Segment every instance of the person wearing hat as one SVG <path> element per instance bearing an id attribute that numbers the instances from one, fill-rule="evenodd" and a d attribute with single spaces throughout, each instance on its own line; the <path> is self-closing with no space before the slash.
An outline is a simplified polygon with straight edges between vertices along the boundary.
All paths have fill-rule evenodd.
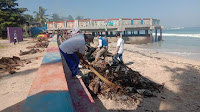
<path id="1" fill-rule="evenodd" d="M 106 57 L 106 55 L 108 48 L 108 44 L 105 38 L 101 37 L 99 34 L 97 35 L 98 41 L 99 42 L 97 47 L 95 47 L 99 50 L 98 51 L 95 58 L 95 62 L 97 62 L 102 55 L 105 57 Z"/>
<path id="2" fill-rule="evenodd" d="M 124 45 L 124 40 L 120 37 L 120 33 L 117 33 L 116 36 L 117 40 L 117 44 L 115 52 L 113 59 L 115 62 L 119 63 L 118 59 L 117 58 L 119 57 L 121 63 L 123 63 L 123 58 L 122 57 Z"/>
<path id="3" fill-rule="evenodd" d="M 92 41 L 90 37 L 89 39 L 86 35 L 85 37 L 82 33 L 77 33 L 72 37 L 74 38 L 70 38 L 65 41 L 59 45 L 60 52 L 61 52 L 64 57 L 66 62 L 68 66 L 71 71 L 72 75 L 72 77 L 74 77 L 79 73 L 79 69 L 78 67 L 79 63 L 79 59 L 83 59 L 83 56 L 85 52 L 85 43 L 88 42 Z"/>
<path id="4" fill-rule="evenodd" d="M 79 28 L 75 28 L 71 31 L 71 35 L 72 37 L 82 32 L 80 30 Z"/>

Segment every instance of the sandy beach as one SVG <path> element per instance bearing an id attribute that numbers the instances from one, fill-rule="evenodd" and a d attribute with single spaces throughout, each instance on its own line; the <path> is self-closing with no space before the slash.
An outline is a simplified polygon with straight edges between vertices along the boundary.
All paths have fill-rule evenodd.
<path id="1" fill-rule="evenodd" d="M 0 107 L 0 111 L 7 112 L 20 112 L 22 107 L 29 92 L 29 90 L 37 72 L 38 68 L 39 68 L 43 57 L 45 53 L 45 52 L 33 54 L 29 55 L 19 56 L 20 50 L 24 51 L 28 50 L 26 47 L 34 45 L 36 42 L 31 39 L 25 39 L 24 41 L 19 43 L 20 44 L 13 45 L 13 43 L 6 43 L 5 41 L 1 43 L 0 54 L 0 58 L 4 57 L 8 57 L 17 56 L 21 58 L 21 60 L 31 60 L 31 63 L 27 64 L 26 63 L 24 67 L 20 67 L 20 70 L 17 70 L 16 73 L 12 74 L 7 73 L 9 72 L 1 73 L 0 74 L 0 102 L 1 100 Z"/>
<path id="2" fill-rule="evenodd" d="M 107 111 L 111 111 L 125 110 L 142 112 L 145 111 L 151 111 L 155 112 L 160 111 L 185 112 L 189 112 L 193 111 L 196 112 L 200 110 L 200 99 L 199 101 L 200 93 L 200 81 L 200 62 L 184 58 L 161 53 L 147 50 L 142 48 L 138 48 L 137 45 L 129 44 L 125 44 L 124 48 L 124 52 L 123 56 L 125 64 L 134 70 L 140 72 L 144 76 L 153 81 L 160 84 L 165 83 L 164 90 L 160 93 L 156 93 L 157 97 L 147 98 L 142 98 L 142 102 L 139 102 L 137 106 L 126 108 L 122 105 L 119 105 L 107 100 L 100 98 L 94 98 L 97 105 L 101 110 L 103 112 Z M 39 67 L 43 57 L 44 53 L 38 53 L 37 54 L 21 56 L 20 59 L 31 59 L 32 63 L 29 64 L 17 71 L 17 73 L 11 75 L 7 73 L 1 73 L 0 78 L 0 101 L 3 101 L 0 106 L 0 111 L 8 112 L 12 112 L 20 111 L 28 94 L 30 87 Z M 0 57 L 19 56 L 19 50 L 26 50 L 26 47 L 35 44 L 32 40 L 26 40 L 15 46 L 12 44 L 7 43 L 1 45 L 6 46 L 0 49 L 1 54 Z M 116 43 L 109 43 L 109 51 L 113 53 L 115 48 Z"/>
<path id="3" fill-rule="evenodd" d="M 151 51 L 136 47 L 139 45 L 128 44 L 124 44 L 124 52 L 123 57 L 125 64 L 134 70 L 140 72 L 144 76 L 153 81 L 160 84 L 165 83 L 164 90 L 160 93 L 156 93 L 157 97 L 147 98 L 143 98 L 142 102 L 136 107 L 127 108 L 122 105 L 115 104 L 111 101 L 100 98 L 96 98 L 96 103 L 102 108 L 102 112 L 110 110 L 125 110 L 142 112 L 145 111 L 155 112 L 159 111 L 185 112 L 192 112 L 190 111 L 196 112 L 200 111 L 200 99 L 199 101 L 200 93 L 199 81 L 200 79 L 200 61 L 197 61 L 184 58 L 157 52 Z M 109 51 L 114 52 L 116 43 L 110 43 Z"/>

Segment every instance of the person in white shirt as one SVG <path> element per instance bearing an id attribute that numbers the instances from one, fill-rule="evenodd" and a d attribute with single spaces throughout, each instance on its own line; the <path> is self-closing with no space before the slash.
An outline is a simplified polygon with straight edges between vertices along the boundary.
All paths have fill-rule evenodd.
<path id="1" fill-rule="evenodd" d="M 68 66 L 72 73 L 72 77 L 74 77 L 79 73 L 79 69 L 78 67 L 79 63 L 79 59 L 83 59 L 83 55 L 85 54 L 85 44 L 86 42 L 90 42 L 91 41 L 90 39 L 86 37 L 81 33 L 76 32 L 76 34 L 72 36 L 74 37 L 68 39 L 59 45 L 60 52 L 62 53 L 66 61 Z M 79 31 L 81 30 L 77 30 L 75 31 Z"/>
<path id="2" fill-rule="evenodd" d="M 118 59 L 117 58 L 119 57 L 121 63 L 123 63 L 123 58 L 122 57 L 124 46 L 124 40 L 120 37 L 120 33 L 119 32 L 116 36 L 118 40 L 117 39 L 117 44 L 115 52 L 113 59 L 115 62 L 119 63 Z"/>

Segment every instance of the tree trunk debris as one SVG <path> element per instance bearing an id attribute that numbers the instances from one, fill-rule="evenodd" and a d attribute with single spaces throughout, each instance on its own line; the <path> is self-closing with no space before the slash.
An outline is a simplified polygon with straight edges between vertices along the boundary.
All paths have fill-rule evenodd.
<path id="1" fill-rule="evenodd" d="M 92 72 L 87 73 L 89 74 L 87 78 L 86 76 L 86 79 L 83 79 L 86 85 L 88 85 L 89 90 L 93 95 L 97 95 L 102 97 L 103 98 L 117 101 L 118 102 L 127 104 L 130 106 L 137 102 L 138 101 L 140 101 L 142 96 L 147 97 L 151 97 L 155 96 L 153 92 L 161 92 L 161 91 L 164 86 L 164 84 L 161 85 L 154 82 L 142 76 L 139 72 L 135 71 L 123 64 L 102 64 L 97 62 L 98 63 L 92 64 L 92 65 L 97 71 L 107 79 L 112 82 L 120 86 L 122 90 L 116 93 L 112 88 L 104 82 Z"/>
<path id="2" fill-rule="evenodd" d="M 48 39 L 44 37 L 38 37 L 37 39 L 37 43 L 33 46 L 28 46 L 27 49 L 40 48 L 47 48 L 49 44 L 50 40 L 49 42 Z"/>
<path id="3" fill-rule="evenodd" d="M 13 58 L 9 57 L 2 57 L 0 60 L 0 71 L 5 72 L 10 72 L 8 73 L 12 74 L 16 72 L 16 70 L 20 70 L 19 66 L 23 67 L 25 62 L 27 64 L 31 63 L 31 61 L 29 60 L 24 60 L 22 61 L 19 57 L 15 56 L 11 57 Z"/>

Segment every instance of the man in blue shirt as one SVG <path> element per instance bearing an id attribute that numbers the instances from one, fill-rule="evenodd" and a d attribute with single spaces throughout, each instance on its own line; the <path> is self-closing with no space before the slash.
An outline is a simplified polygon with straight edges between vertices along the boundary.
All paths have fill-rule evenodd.
<path id="1" fill-rule="evenodd" d="M 102 55 L 103 55 L 105 59 L 108 48 L 108 43 L 106 39 L 102 37 L 98 34 L 97 36 L 98 40 L 98 42 L 99 42 L 97 47 L 95 47 L 99 50 L 98 51 L 95 58 L 95 62 L 97 62 Z"/>

